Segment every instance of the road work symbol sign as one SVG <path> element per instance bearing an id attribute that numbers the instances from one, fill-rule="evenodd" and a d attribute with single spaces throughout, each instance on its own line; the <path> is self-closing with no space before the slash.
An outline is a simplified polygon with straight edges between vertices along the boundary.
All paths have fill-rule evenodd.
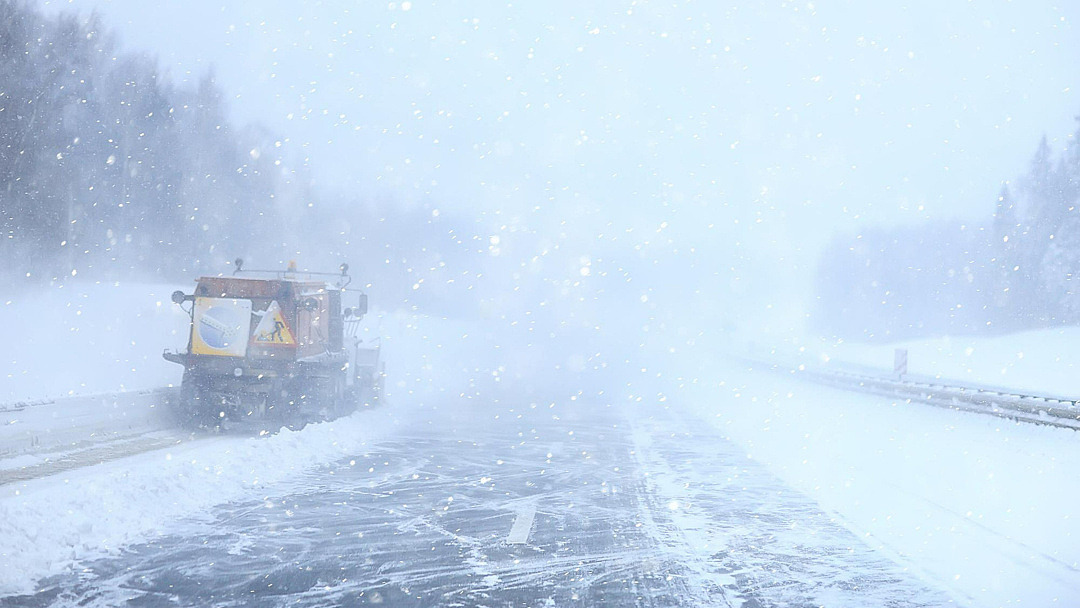
<path id="1" fill-rule="evenodd" d="M 253 332 L 253 339 L 256 344 L 265 345 L 269 344 L 282 345 L 296 345 L 295 340 L 283 317 L 280 307 L 276 301 L 272 301 Z"/>

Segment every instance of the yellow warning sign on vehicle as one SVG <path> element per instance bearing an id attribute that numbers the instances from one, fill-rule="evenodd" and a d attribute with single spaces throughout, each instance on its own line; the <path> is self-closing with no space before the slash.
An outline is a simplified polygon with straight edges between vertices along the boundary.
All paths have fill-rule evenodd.
<path id="1" fill-rule="evenodd" d="M 279 305 L 276 300 L 271 302 L 252 334 L 254 344 L 265 345 L 296 345 L 295 340 L 283 316 Z"/>

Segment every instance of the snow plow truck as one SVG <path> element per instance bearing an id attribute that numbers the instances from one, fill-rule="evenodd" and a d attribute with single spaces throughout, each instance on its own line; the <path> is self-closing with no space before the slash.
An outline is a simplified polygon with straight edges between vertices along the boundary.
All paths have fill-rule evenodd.
<path id="1" fill-rule="evenodd" d="M 284 271 L 244 270 L 242 259 L 236 259 L 233 276 L 205 276 L 198 279 L 193 293 L 174 292 L 171 299 L 191 317 L 186 350 L 163 352 L 164 359 L 185 367 L 175 410 L 180 423 L 187 428 L 245 428 L 273 430 L 286 426 L 297 428 L 314 421 L 332 419 L 377 402 L 381 394 L 384 372 L 378 345 L 366 343 L 357 336 L 361 319 L 367 312 L 367 295 L 349 288 L 348 264 L 342 264 L 339 273 L 298 272 L 293 262 Z M 354 300 L 356 305 L 345 307 L 344 300 Z"/>

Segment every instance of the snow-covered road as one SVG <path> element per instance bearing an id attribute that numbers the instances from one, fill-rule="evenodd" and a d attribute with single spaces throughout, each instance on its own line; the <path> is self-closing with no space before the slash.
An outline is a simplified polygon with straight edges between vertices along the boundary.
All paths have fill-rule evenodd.
<path id="1" fill-rule="evenodd" d="M 134 603 L 289 605 L 567 605 L 742 606 L 746 605 L 941 606 L 950 599 L 861 541 L 805 495 L 790 488 L 709 427 L 673 407 L 622 407 L 575 401 L 566 405 L 440 410 L 420 422 L 396 425 L 394 432 L 370 444 L 356 445 L 342 457 L 235 495 L 198 516 L 164 523 L 156 535 L 42 580 L 31 594 L 7 598 L 12 605 L 112 605 Z M 386 412 L 363 412 L 347 422 L 351 423 Z"/>

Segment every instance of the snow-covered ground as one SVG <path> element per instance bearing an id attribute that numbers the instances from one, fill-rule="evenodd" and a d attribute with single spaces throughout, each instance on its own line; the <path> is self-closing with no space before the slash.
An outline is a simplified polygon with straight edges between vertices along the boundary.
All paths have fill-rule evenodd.
<path id="1" fill-rule="evenodd" d="M 910 373 L 1039 392 L 1057 396 L 1080 397 L 1080 326 L 1037 330 L 987 337 L 949 336 L 900 342 L 895 344 L 874 344 L 817 340 L 805 341 L 802 356 L 807 363 L 836 365 L 850 362 L 892 371 L 894 348 L 908 349 L 908 364 Z"/>
<path id="2" fill-rule="evenodd" d="M 181 368 L 162 359 L 161 354 L 166 347 L 186 346 L 187 315 L 169 300 L 173 290 L 192 286 L 132 283 L 71 283 L 36 291 L 27 291 L 0 297 L 0 327 L 4 328 L 5 346 L 0 364 L 0 403 L 119 391 L 155 388 L 180 382 Z"/>
<path id="3" fill-rule="evenodd" d="M 798 490 L 805 492 L 866 540 L 933 583 L 950 590 L 963 606 L 1080 604 L 1080 491 L 1074 473 L 1080 469 L 1080 435 L 1070 430 L 1052 429 L 828 388 L 800 381 L 787 374 L 749 370 L 745 364 L 727 362 L 712 368 L 720 379 L 680 393 L 677 402 L 696 411 L 745 448 L 747 456 L 762 463 Z"/>

